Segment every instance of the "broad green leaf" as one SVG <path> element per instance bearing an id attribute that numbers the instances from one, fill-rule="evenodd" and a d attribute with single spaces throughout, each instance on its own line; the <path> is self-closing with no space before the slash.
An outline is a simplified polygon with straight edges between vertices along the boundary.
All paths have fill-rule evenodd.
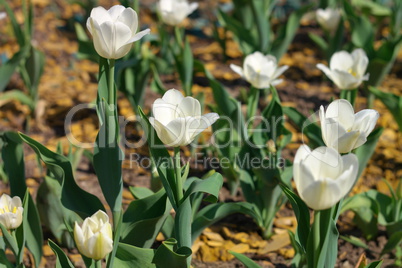
<path id="1" fill-rule="evenodd" d="M 17 242 L 14 238 L 8 231 L 4 225 L 0 223 L 0 228 L 2 232 L 2 235 L 6 244 L 11 250 L 15 256 L 17 259 L 19 255 L 19 248 Z"/>
<path id="2" fill-rule="evenodd" d="M 400 132 L 402 132 L 402 97 L 394 94 L 390 93 L 383 92 L 378 89 L 373 87 L 369 87 L 370 92 L 374 94 L 377 98 L 379 98 L 388 109 L 390 111 L 398 125 Z"/>
<path id="3" fill-rule="evenodd" d="M 184 43 L 184 48 L 182 49 L 180 54 L 176 56 L 175 60 L 177 68 L 183 88 L 186 94 L 186 96 L 191 96 L 191 89 L 193 76 L 193 72 L 194 60 L 190 45 L 188 40 L 186 39 Z"/>
<path id="4" fill-rule="evenodd" d="M 363 248 L 367 250 L 369 250 L 369 248 L 366 242 L 362 241 L 360 238 L 353 236 L 349 236 L 349 237 L 340 235 L 340 238 L 350 243 L 355 246 Z"/>
<path id="5" fill-rule="evenodd" d="M 155 131 L 149 122 L 148 118 L 145 115 L 139 106 L 139 113 L 142 119 L 142 125 L 144 130 L 147 135 L 147 139 L 152 161 L 155 163 L 159 175 L 170 201 L 175 211 L 178 207 L 178 203 L 177 205 L 175 195 L 171 189 L 175 189 L 175 185 L 176 185 L 172 159 L 170 155 L 166 149 L 164 145 L 157 136 Z"/>
<path id="6" fill-rule="evenodd" d="M 170 239 L 163 241 L 156 251 L 152 262 L 159 267 L 166 267 L 167 263 L 171 267 L 183 268 L 187 266 L 187 259 L 192 253 L 191 249 L 186 247 L 178 248 L 177 250 L 173 250 L 177 247 L 177 241 L 174 239 Z"/>
<path id="7" fill-rule="evenodd" d="M 355 154 L 357 157 L 359 161 L 359 169 L 357 178 L 359 178 L 366 167 L 368 162 L 373 154 L 374 152 L 379 139 L 384 129 L 380 127 L 380 128 L 375 129 L 367 138 L 367 139 L 366 143 L 359 147 L 355 150 Z"/>
<path id="8" fill-rule="evenodd" d="M 56 256 L 56 268 L 65 268 L 67 267 L 74 268 L 74 266 L 62 249 L 55 243 L 51 240 L 49 238 L 48 242 L 48 246 L 49 245 Z"/>
<path id="9" fill-rule="evenodd" d="M 23 92 L 19 90 L 10 90 L 0 94 L 0 100 L 4 101 L 15 100 L 16 100 L 29 107 L 32 112 L 34 109 L 35 104 L 33 100 L 27 95 Z"/>
<path id="10" fill-rule="evenodd" d="M 167 217 L 170 215 L 170 211 L 172 207 L 168 201 L 165 190 L 162 189 L 156 193 L 146 197 L 132 201 L 124 214 L 121 230 L 121 241 L 128 244 L 143 248 L 149 248 L 153 245 L 154 241 Z"/>
<path id="11" fill-rule="evenodd" d="M 384 246 L 383 250 L 381 251 L 381 255 L 385 254 L 391 251 L 396 247 L 401 244 L 402 240 L 402 231 L 400 231 L 395 233 L 390 236 L 387 242 Z"/>
<path id="12" fill-rule="evenodd" d="M 309 38 L 323 51 L 327 51 L 328 47 L 329 47 L 327 42 L 320 36 L 316 34 L 312 33 L 308 33 Z"/>
<path id="13" fill-rule="evenodd" d="M 192 223 L 192 228 L 191 226 L 192 234 L 192 241 L 195 241 L 197 237 L 201 234 L 204 229 L 211 225 L 232 214 L 236 213 L 240 213 L 245 214 L 250 216 L 258 223 L 262 222 L 261 216 L 254 205 L 246 202 L 238 202 L 234 203 L 223 203 L 211 204 L 205 207 L 198 212 L 196 214 Z"/>
<path id="14" fill-rule="evenodd" d="M 130 244 L 119 243 L 116 254 L 116 258 L 114 262 L 115 267 L 128 268 L 136 267 L 147 268 L 151 268 L 156 266 L 152 262 L 154 255 L 155 250 L 151 249 L 146 249 L 129 245 Z"/>
<path id="15" fill-rule="evenodd" d="M 137 199 L 141 199 L 145 198 L 154 194 L 154 192 L 148 188 L 144 187 L 137 187 L 129 186 L 129 190 L 132 195 Z"/>
<path id="16" fill-rule="evenodd" d="M 230 250 L 228 250 L 229 253 L 233 255 L 242 263 L 248 268 L 262 268 L 252 260 L 244 255 L 240 253 L 235 252 Z"/>
<path id="17" fill-rule="evenodd" d="M 32 101 L 36 101 L 36 97 L 38 93 L 38 87 L 40 80 L 41 77 L 43 73 L 45 64 L 45 57 L 44 53 L 38 50 L 33 47 L 31 47 L 29 56 L 27 58 L 23 67 L 23 68 L 20 69 L 20 73 L 27 71 L 26 72 L 27 76 L 25 80 L 25 83 L 27 87 L 28 87 L 30 92 L 30 96 L 35 99 Z"/>
<path id="18" fill-rule="evenodd" d="M 380 4 L 375 2 L 376 1 L 356 0 L 352 0 L 351 3 L 353 6 L 362 9 L 368 9 L 369 13 L 370 14 L 374 16 L 390 16 L 391 14 L 391 9 L 385 5 Z"/>
<path id="19" fill-rule="evenodd" d="M 376 261 L 369 264 L 364 267 L 365 268 L 381 268 L 382 266 L 383 260 L 379 260 L 381 261 Z"/>
<path id="20" fill-rule="evenodd" d="M 29 51 L 29 47 L 22 47 L 21 50 L 14 54 L 12 58 L 0 66 L 0 92 L 1 92 L 5 89 L 9 82 L 12 76 L 23 59 L 27 57 Z"/>
<path id="21" fill-rule="evenodd" d="M 62 186 L 62 203 L 65 207 L 74 211 L 81 215 L 84 218 L 89 217 L 99 210 L 104 210 L 103 205 L 97 197 L 83 190 L 76 183 L 73 174 L 71 164 L 67 158 L 51 151 L 38 142 L 27 136 L 21 133 L 19 134 L 23 141 L 29 145 L 47 166 L 50 171 L 55 175 L 55 177 Z"/>
<path id="22" fill-rule="evenodd" d="M 27 189 L 27 199 L 28 207 L 26 215 L 26 221 L 28 224 L 24 227 L 25 229 L 26 245 L 34 257 L 36 267 L 39 267 L 43 253 L 42 244 L 43 246 L 43 236 L 41 223 L 38 211 L 36 206 L 31 196 Z"/>
<path id="23" fill-rule="evenodd" d="M 183 197 L 182 202 L 191 195 L 198 192 L 203 192 L 209 194 L 208 198 L 203 199 L 209 202 L 214 203 L 218 200 L 219 192 L 222 187 L 223 183 L 223 178 L 221 174 L 219 173 L 214 173 L 209 177 L 205 179 L 191 178 L 187 180 L 188 182 L 192 181 L 191 182 L 188 188 L 185 192 Z"/>
<path id="24" fill-rule="evenodd" d="M 310 213 L 308 208 L 304 202 L 286 186 L 280 183 L 280 186 L 291 204 L 297 220 L 298 222 L 296 237 L 297 237 L 296 241 L 302 246 L 305 251 L 309 235 L 310 231 Z"/>
<path id="25" fill-rule="evenodd" d="M 352 34 L 351 38 L 352 42 L 356 47 L 360 47 L 366 49 L 364 50 L 368 50 L 373 47 L 374 35 L 374 29 L 372 24 L 368 18 L 364 16 L 359 16 L 353 20 Z"/>

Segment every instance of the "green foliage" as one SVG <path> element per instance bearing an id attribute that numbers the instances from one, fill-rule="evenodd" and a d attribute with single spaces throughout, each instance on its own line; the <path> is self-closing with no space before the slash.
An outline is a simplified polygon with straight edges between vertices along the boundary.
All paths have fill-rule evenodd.
<path id="1" fill-rule="evenodd" d="M 48 240 L 48 244 L 51 248 L 54 253 L 55 253 L 56 257 L 56 268 L 64 268 L 68 267 L 73 268 L 74 266 L 68 258 L 67 256 L 61 248 L 55 243 L 51 240 Z"/>
<path id="2" fill-rule="evenodd" d="M 152 262 L 156 264 L 157 266 L 162 268 L 173 267 L 182 268 L 187 267 L 187 259 L 192 253 L 190 248 L 184 247 L 177 248 L 177 241 L 174 239 L 166 239 L 162 244 L 156 251 Z"/>
<path id="3" fill-rule="evenodd" d="M 229 250 L 228 252 L 233 255 L 242 263 L 248 268 L 262 268 L 252 260 L 244 255 L 243 254 L 232 251 Z"/>
<path id="4" fill-rule="evenodd" d="M 400 96 L 394 95 L 396 94 L 382 92 L 378 89 L 373 87 L 369 87 L 370 92 L 374 94 L 377 98 L 381 100 L 381 101 L 386 106 L 393 116 L 398 125 L 400 133 L 401 131 L 402 133 L 402 97 Z"/>

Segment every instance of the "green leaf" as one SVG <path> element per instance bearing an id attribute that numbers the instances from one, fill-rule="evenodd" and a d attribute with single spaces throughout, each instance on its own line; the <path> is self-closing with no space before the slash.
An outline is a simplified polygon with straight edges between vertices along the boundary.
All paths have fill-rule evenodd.
<path id="1" fill-rule="evenodd" d="M 15 240 L 13 236 L 10 235 L 10 234 L 3 224 L 0 223 L 0 228 L 2 232 L 2 235 L 6 244 L 11 250 L 15 256 L 17 259 L 19 255 L 19 249 L 17 241 Z"/>
<path id="2" fill-rule="evenodd" d="M 376 261 L 369 264 L 364 267 L 365 268 L 381 268 L 382 266 L 383 260 L 379 260 L 381 261 Z"/>
<path id="3" fill-rule="evenodd" d="M 154 194 L 154 192 L 148 188 L 144 187 L 137 187 L 129 186 L 129 190 L 133 196 L 137 199 L 141 199 L 145 198 Z"/>
<path id="4" fill-rule="evenodd" d="M 28 205 L 28 209 L 23 211 L 27 211 L 26 216 L 26 222 L 29 224 L 24 225 L 25 231 L 24 229 L 26 240 L 26 245 L 34 257 L 36 267 L 39 267 L 43 253 L 42 247 L 43 243 L 43 236 L 41 223 L 38 211 L 36 206 L 28 190 L 27 191 L 27 197 L 26 195 Z"/>
<path id="5" fill-rule="evenodd" d="M 35 104 L 33 100 L 27 95 L 23 92 L 19 90 L 10 90 L 0 95 L 0 100 L 4 101 L 15 100 L 16 100 L 29 107 L 32 112 L 34 109 Z"/>
<path id="6" fill-rule="evenodd" d="M 362 241 L 360 238 L 353 236 L 349 236 L 349 237 L 340 235 L 340 238 L 350 243 L 355 246 L 363 248 L 367 250 L 369 250 L 369 248 L 366 242 Z"/>
<path id="7" fill-rule="evenodd" d="M 374 39 L 374 31 L 373 26 L 369 19 L 367 17 L 363 16 L 357 16 L 353 21 L 352 34 L 351 38 L 352 42 L 356 47 L 360 47 L 366 49 L 364 50 L 368 50 L 372 48 Z"/>
<path id="8" fill-rule="evenodd" d="M 54 253 L 55 253 L 57 262 L 56 263 L 56 268 L 65 268 L 67 267 L 74 268 L 74 266 L 62 249 L 55 243 L 51 240 L 49 238 L 48 243 L 48 244 L 51 248 Z"/>
<path id="9" fill-rule="evenodd" d="M 176 199 L 172 189 L 175 189 L 175 185 L 176 185 L 172 159 L 170 155 L 163 144 L 158 137 L 155 131 L 149 122 L 148 118 L 145 115 L 139 106 L 139 113 L 141 117 L 143 123 L 142 124 L 144 130 L 147 135 L 147 139 L 152 161 L 155 163 L 159 175 L 165 190 L 173 207 L 175 210 L 178 208 L 178 204 L 176 204 Z"/>
<path id="10" fill-rule="evenodd" d="M 186 247 L 179 248 L 175 251 L 174 249 L 177 245 L 177 241 L 174 239 L 169 239 L 162 242 L 162 246 L 161 244 L 156 251 L 152 262 L 156 264 L 159 267 L 166 267 L 166 266 L 178 268 L 183 268 L 187 267 L 187 259 L 192 253 L 191 249 Z"/>
<path id="11" fill-rule="evenodd" d="M 328 47 L 329 47 L 327 42 L 320 36 L 316 34 L 312 33 L 308 33 L 309 38 L 323 51 L 327 51 Z"/>
<path id="12" fill-rule="evenodd" d="M 16 70 L 16 69 L 19 65 L 23 59 L 27 57 L 29 51 L 29 47 L 22 47 L 21 50 L 14 54 L 12 58 L 0 66 L 0 92 L 1 92 L 5 89 L 9 82 L 11 78 L 11 77 Z"/>
<path id="13" fill-rule="evenodd" d="M 368 162 L 373 154 L 374 152 L 379 139 L 384 129 L 380 127 L 380 128 L 375 129 L 367 138 L 367 139 L 366 143 L 359 147 L 355 150 L 355 154 L 357 157 L 359 161 L 359 168 L 358 175 L 358 179 L 366 167 Z"/>
<path id="14" fill-rule="evenodd" d="M 356 9 L 356 7 L 362 9 L 368 9 L 369 14 L 373 15 L 374 16 L 390 16 L 391 14 L 391 9 L 385 5 L 380 4 L 375 2 L 376 1 L 356 0 L 352 0 L 352 4 Z"/>
<path id="15" fill-rule="evenodd" d="M 262 223 L 262 219 L 260 214 L 255 205 L 245 202 L 238 202 L 234 203 L 223 203 L 211 204 L 205 207 L 197 212 L 192 223 L 191 231 L 192 233 L 192 241 L 194 242 L 204 229 L 211 225 L 232 214 L 236 213 L 240 213 L 251 216 L 257 223 Z"/>
<path id="16" fill-rule="evenodd" d="M 29 145 L 47 166 L 50 171 L 55 175 L 55 177 L 62 186 L 62 203 L 65 207 L 74 211 L 81 215 L 84 218 L 89 217 L 99 210 L 106 211 L 99 199 L 95 196 L 85 191 L 78 186 L 75 181 L 70 163 L 67 158 L 51 151 L 38 142 L 27 136 L 21 133 L 19 134 L 23 141 Z"/>
<path id="17" fill-rule="evenodd" d="M 167 217 L 170 215 L 170 211 L 172 207 L 168 201 L 166 193 L 164 189 L 161 189 L 160 191 L 144 198 L 132 201 L 124 214 L 121 232 L 121 241 L 128 244 L 143 248 L 149 248 L 153 245 L 154 241 Z"/>
<path id="18" fill-rule="evenodd" d="M 398 231 L 400 232 L 396 232 L 390 236 L 387 242 L 384 246 L 383 250 L 381 251 L 381 255 L 383 255 L 391 251 L 396 247 L 401 244 L 402 240 L 402 231 Z"/>
<path id="19" fill-rule="evenodd" d="M 262 268 L 252 260 L 244 255 L 240 253 L 235 252 L 230 250 L 228 250 L 229 253 L 233 255 L 242 263 L 248 268 Z"/>
<path id="20" fill-rule="evenodd" d="M 296 241 L 302 246 L 305 251 L 307 247 L 307 243 L 310 231 L 310 213 L 308 208 L 304 202 L 285 185 L 279 184 L 291 204 L 297 220 L 298 222 L 296 237 L 297 237 Z"/>
<path id="21" fill-rule="evenodd" d="M 11 22 L 12 27 L 18 43 L 20 47 L 24 47 L 27 41 L 26 39 L 26 35 L 21 28 L 16 18 L 13 10 L 12 10 L 7 2 L 3 0 L 0 0 L 1 7 L 2 6 L 4 6 L 8 16 Z M 29 18 L 24 18 L 27 19 Z"/>
<path id="22" fill-rule="evenodd" d="M 394 94 L 390 93 L 386 93 L 381 91 L 378 89 L 373 87 L 369 87 L 369 91 L 374 94 L 377 98 L 379 98 L 388 109 L 390 111 L 398 125 L 400 133 L 401 131 L 402 133 L 402 96 L 398 96 Z"/>
<path id="23" fill-rule="evenodd" d="M 188 40 L 187 37 L 184 43 L 184 47 L 179 55 L 175 57 L 175 60 L 177 68 L 183 88 L 186 94 L 186 96 L 191 96 L 191 89 L 192 85 L 193 73 L 194 60 L 190 45 Z"/>
<path id="24" fill-rule="evenodd" d="M 185 199 L 186 199 L 191 195 L 195 193 L 202 192 L 210 194 L 207 198 L 203 199 L 209 202 L 214 203 L 218 200 L 219 192 L 222 187 L 223 183 L 223 178 L 221 174 L 219 173 L 215 173 L 206 179 L 190 178 L 185 182 L 189 184 L 188 189 L 185 191 L 184 196 L 182 200 L 183 203 Z"/>
<path id="25" fill-rule="evenodd" d="M 114 262 L 115 267 L 128 268 L 134 267 L 149 268 L 156 267 L 152 262 L 154 255 L 154 249 L 146 249 L 122 243 L 119 243 L 116 254 L 116 258 Z"/>

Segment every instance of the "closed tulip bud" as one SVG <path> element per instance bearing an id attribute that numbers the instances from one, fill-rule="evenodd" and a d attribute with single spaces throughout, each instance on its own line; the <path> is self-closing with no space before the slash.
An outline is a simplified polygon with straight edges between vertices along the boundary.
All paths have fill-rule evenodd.
<path id="1" fill-rule="evenodd" d="M 174 26 L 178 25 L 179 24 L 190 14 L 195 10 L 198 8 L 198 3 L 191 3 L 191 4 L 186 0 L 160 0 L 158 6 L 161 16 L 163 22 L 169 25 Z"/>
<path id="2" fill-rule="evenodd" d="M 16 196 L 15 195 L 12 199 L 8 194 L 3 194 L 0 199 L 0 222 L 5 228 L 9 230 L 18 228 L 21 225 L 23 217 L 23 210 L 22 203 L 20 197 Z"/>
<path id="3" fill-rule="evenodd" d="M 163 96 L 163 97 L 156 100 L 153 105 L 153 117 L 148 118 L 154 128 L 160 140 L 166 145 L 174 147 L 187 145 L 192 142 L 197 135 L 210 126 L 220 117 L 215 113 L 209 113 L 201 116 L 201 107 L 199 101 L 192 97 L 184 97 L 181 92 L 175 89 L 169 89 Z"/>
<path id="4" fill-rule="evenodd" d="M 338 27 L 340 21 L 341 15 L 340 10 L 336 9 L 334 9 L 327 7 L 329 8 L 323 9 L 317 9 L 316 14 L 316 18 L 321 27 L 326 30 L 331 32 L 335 31 Z"/>
<path id="5" fill-rule="evenodd" d="M 332 102 L 325 111 L 323 106 L 320 107 L 319 115 L 321 123 L 322 135 L 324 141 L 327 146 L 335 149 L 340 153 L 347 153 L 356 148 L 362 145 L 366 142 L 368 136 L 374 128 L 379 117 L 379 113 L 372 109 L 365 109 L 355 114 L 352 105 L 347 100 L 341 99 Z"/>
<path id="6" fill-rule="evenodd" d="M 280 79 L 277 79 L 282 73 L 288 69 L 288 66 L 284 66 L 278 67 L 277 61 L 275 57 L 270 55 L 264 55 L 260 52 L 255 52 L 246 57 L 243 64 L 243 68 L 239 66 L 231 64 L 230 66 L 233 71 L 237 73 L 241 76 L 253 86 L 260 89 L 265 88 L 279 84 L 284 80 Z"/>
<path id="7" fill-rule="evenodd" d="M 138 21 L 137 13 L 131 8 L 126 8 L 120 5 L 116 5 L 106 11 L 103 7 L 97 7 L 92 10 L 90 16 L 87 21 L 87 28 L 93 37 L 94 47 L 98 54 L 103 57 L 109 59 L 119 59 L 126 55 L 130 50 L 134 42 L 139 40 L 151 31 L 148 29 L 137 33 Z"/>
<path id="8" fill-rule="evenodd" d="M 298 150 L 295 156 L 293 167 L 293 174 L 296 187 L 301 198 L 309 207 L 315 210 L 324 210 L 330 208 L 340 201 L 343 197 L 347 195 L 353 186 L 357 178 L 358 166 L 358 159 L 354 154 L 350 154 L 342 156 L 334 149 L 326 147 L 320 147 L 312 151 L 307 145 L 302 145 Z"/>
<path id="9" fill-rule="evenodd" d="M 365 74 L 369 62 L 367 56 L 363 49 L 355 49 L 351 54 L 346 51 L 337 52 L 333 54 L 330 60 L 330 68 L 322 64 L 317 64 L 317 68 L 323 71 L 329 79 L 330 79 L 337 85 L 339 89 L 343 90 L 354 89 L 358 87 L 363 81 L 367 81 L 369 78 L 369 74 Z"/>
<path id="10" fill-rule="evenodd" d="M 112 251 L 113 247 L 113 242 L 112 229 L 110 224 L 108 215 L 104 212 L 100 210 L 91 216 L 85 219 L 81 227 L 75 221 L 74 232 L 74 239 L 78 249 L 80 253 L 89 258 L 96 260 L 100 260 L 104 258 L 108 254 Z"/>

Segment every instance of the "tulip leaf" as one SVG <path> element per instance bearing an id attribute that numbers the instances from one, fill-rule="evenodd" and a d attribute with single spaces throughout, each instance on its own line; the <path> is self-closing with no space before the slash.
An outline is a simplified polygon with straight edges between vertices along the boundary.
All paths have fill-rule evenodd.
<path id="1" fill-rule="evenodd" d="M 96 211 L 101 210 L 105 211 L 103 205 L 97 197 L 83 190 L 76 183 L 73 174 L 71 164 L 66 157 L 51 151 L 38 142 L 27 136 L 21 133 L 19 134 L 23 141 L 29 145 L 47 166 L 50 171 L 51 171 L 62 186 L 62 204 L 67 208 L 76 212 L 85 218 L 93 215 Z"/>
<path id="2" fill-rule="evenodd" d="M 373 47 L 374 35 L 374 30 L 372 24 L 368 18 L 364 16 L 359 16 L 355 18 L 354 17 L 353 22 L 351 41 L 357 47 L 366 48 L 364 49 L 368 51 Z"/>
<path id="3" fill-rule="evenodd" d="M 175 189 L 175 185 L 176 185 L 172 159 L 170 155 L 163 144 L 158 137 L 155 131 L 149 122 L 148 118 L 145 115 L 139 106 L 139 113 L 142 119 L 143 125 L 142 123 L 143 128 L 147 135 L 147 139 L 152 161 L 155 163 L 157 169 L 163 185 L 166 192 L 172 205 L 175 210 L 178 208 L 178 204 L 176 204 L 176 199 L 172 189 Z"/>
<path id="4" fill-rule="evenodd" d="M 0 228 L 2 232 L 2 235 L 6 244 L 11 250 L 17 259 L 18 255 L 19 257 L 19 249 L 18 244 L 17 242 L 4 225 L 0 223 Z"/>
<path id="5" fill-rule="evenodd" d="M 373 87 L 369 87 L 370 92 L 374 94 L 376 97 L 380 99 L 382 103 L 386 106 L 391 113 L 393 115 L 394 119 L 398 125 L 400 131 L 402 132 L 402 96 L 398 96 L 394 94 L 390 93 L 383 92 L 378 89 Z"/>
<path id="6" fill-rule="evenodd" d="M 197 237 L 201 234 L 204 229 L 211 225 L 232 214 L 236 213 L 240 213 L 251 216 L 257 223 L 258 225 L 262 225 L 262 220 L 261 216 L 259 212 L 253 204 L 246 202 L 237 202 L 233 203 L 223 203 L 211 204 L 205 207 L 196 213 L 193 220 L 191 229 L 192 235 L 192 241 L 195 241 Z"/>
<path id="7" fill-rule="evenodd" d="M 154 257 L 152 261 L 154 263 L 159 267 L 166 267 L 167 263 L 171 267 L 187 267 L 187 259 L 192 253 L 191 249 L 187 247 L 182 247 L 174 250 L 177 246 L 177 241 L 171 238 L 164 241 L 162 243 L 155 252 Z"/>
<path id="8" fill-rule="evenodd" d="M 152 262 L 154 255 L 154 249 L 146 249 L 127 244 L 125 244 L 120 242 L 117 249 L 115 262 L 114 260 L 115 267 L 128 268 L 134 267 L 149 268 L 156 267 Z"/>
<path id="9" fill-rule="evenodd" d="M 284 184 L 280 184 L 280 186 L 287 197 L 292 206 L 294 212 L 298 223 L 296 237 L 296 241 L 302 246 L 305 251 L 307 247 L 308 238 L 310 231 L 310 213 L 308 208 L 304 202 Z"/>
<path id="10" fill-rule="evenodd" d="M 175 60 L 177 68 L 183 88 L 185 92 L 186 96 L 191 96 L 191 89 L 192 85 L 193 73 L 194 60 L 190 45 L 188 39 L 186 38 L 184 43 L 184 47 L 181 51 L 181 53 L 175 56 Z"/>
<path id="11" fill-rule="evenodd" d="M 16 100 L 20 102 L 21 102 L 21 104 L 27 105 L 30 109 L 32 112 L 34 109 L 34 101 L 27 95 L 23 92 L 19 90 L 10 90 L 0 95 L 0 100 L 3 101 Z"/>
<path id="12" fill-rule="evenodd" d="M 257 264 L 251 259 L 240 253 L 235 252 L 230 250 L 228 250 L 228 252 L 236 257 L 239 261 L 245 265 L 245 267 L 250 268 L 260 268 L 262 267 Z"/>
<path id="13" fill-rule="evenodd" d="M 129 190 L 132 195 L 137 199 L 141 199 L 145 198 L 154 194 L 154 192 L 148 188 L 144 187 L 135 187 L 129 186 Z"/>
<path id="14" fill-rule="evenodd" d="M 320 36 L 316 34 L 312 33 L 308 33 L 309 38 L 323 51 L 327 51 L 329 47 L 327 42 Z"/>
<path id="15" fill-rule="evenodd" d="M 132 201 L 124 214 L 121 230 L 121 241 L 131 245 L 143 248 L 149 248 L 153 245 L 154 241 L 167 217 L 170 215 L 170 211 L 172 207 L 168 201 L 166 193 L 163 188 L 156 193 L 146 197 Z"/>
<path id="16" fill-rule="evenodd" d="M 48 244 L 56 256 L 56 268 L 65 268 L 67 267 L 74 268 L 74 266 L 62 249 L 55 243 L 51 240 L 49 238 L 48 243 Z"/>
<path id="17" fill-rule="evenodd" d="M 205 179 L 200 179 L 192 177 L 187 180 L 186 179 L 186 184 L 189 184 L 188 188 L 185 192 L 183 197 L 182 202 L 191 195 L 195 193 L 202 192 L 207 193 L 210 195 L 208 197 L 203 200 L 213 203 L 217 201 L 219 194 L 220 189 L 222 188 L 223 182 L 223 178 L 221 174 L 216 172 L 209 177 Z"/>
<path id="18" fill-rule="evenodd" d="M 283 106 L 282 109 L 283 109 L 283 113 L 293 122 L 295 126 L 298 126 L 304 136 L 305 134 L 308 139 L 308 142 L 310 146 L 310 147 L 314 147 L 325 146 L 325 145 L 322 139 L 321 130 L 319 126 L 314 123 L 314 121 L 312 121 L 296 110 L 296 108 Z"/>
<path id="19" fill-rule="evenodd" d="M 359 247 L 366 249 L 364 250 L 369 250 L 369 248 L 366 242 L 362 241 L 360 238 L 353 236 L 349 236 L 349 237 L 340 235 L 340 238 L 353 245 Z"/>
<path id="20" fill-rule="evenodd" d="M 3 268 L 3 267 L 8 268 L 12 268 L 16 267 L 7 259 L 6 253 L 5 255 L 5 250 L 0 250 L 0 266 Z"/>
<path id="21" fill-rule="evenodd" d="M 376 261 L 369 264 L 364 267 L 365 268 L 381 268 L 382 266 L 383 260 L 379 260 L 381 261 Z"/>
<path id="22" fill-rule="evenodd" d="M 387 242 L 384 246 L 383 250 L 381 251 L 381 255 L 388 253 L 394 249 L 399 245 L 402 243 L 402 231 L 398 231 L 398 232 L 393 233 L 389 238 Z"/>
<path id="23" fill-rule="evenodd" d="M 375 129 L 367 138 L 367 139 L 366 143 L 359 147 L 355 150 L 355 154 L 357 157 L 359 161 L 359 169 L 357 178 L 359 178 L 366 167 L 368 162 L 373 154 L 374 152 L 379 139 L 384 129 L 380 127 L 380 128 Z"/>

